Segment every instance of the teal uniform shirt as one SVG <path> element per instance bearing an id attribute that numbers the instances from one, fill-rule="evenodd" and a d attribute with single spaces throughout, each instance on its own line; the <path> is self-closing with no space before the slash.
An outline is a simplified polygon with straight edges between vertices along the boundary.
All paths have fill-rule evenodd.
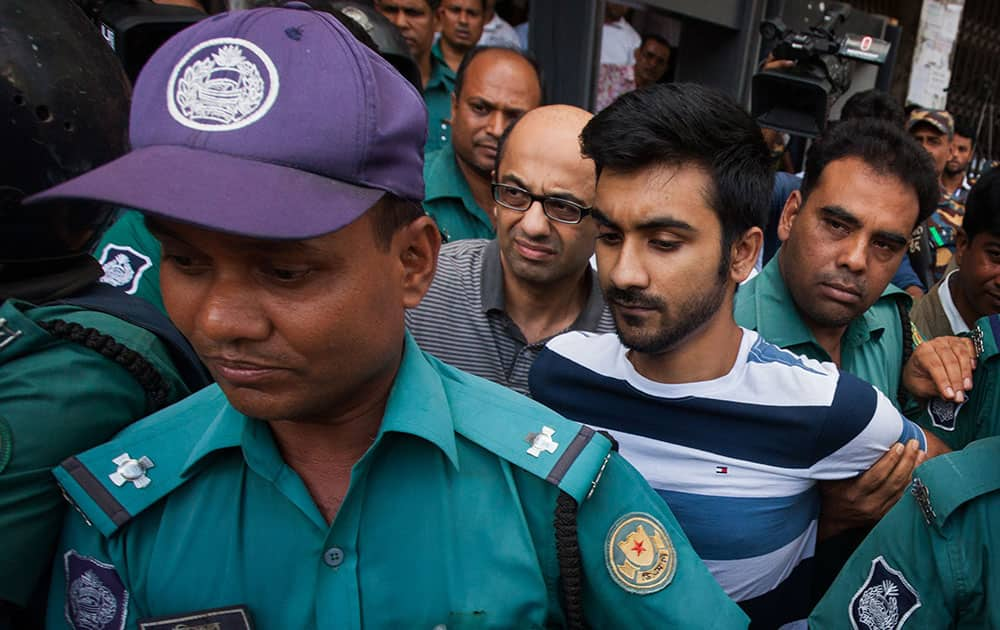
<path id="1" fill-rule="evenodd" d="M 105 271 L 99 282 L 119 288 L 131 295 L 137 295 L 158 308 L 161 312 L 166 313 L 160 289 L 159 275 L 161 248 L 159 243 L 146 227 L 141 212 L 125 209 L 103 235 L 93 254 Z"/>
<path id="2" fill-rule="evenodd" d="M 428 132 L 425 148 L 425 156 L 445 146 L 450 144 L 451 96 L 455 86 L 456 73 L 446 64 L 440 48 L 440 41 L 433 43 L 431 51 L 431 72 L 423 93 L 428 112 Z"/>
<path id="3" fill-rule="evenodd" d="M 971 442 L 984 438 L 1000 435 L 1000 347 L 1000 315 L 992 315 L 977 321 L 975 329 L 980 337 L 982 345 L 973 379 L 973 387 L 964 403 L 960 404 L 940 399 L 932 399 L 916 421 L 939 437 L 953 450 L 961 449 Z"/>
<path id="4" fill-rule="evenodd" d="M 424 177 L 426 189 L 423 205 L 425 210 L 435 221 L 445 241 L 451 242 L 463 239 L 482 238 L 494 238 L 495 232 L 492 223 L 486 213 L 477 205 L 470 188 L 458 166 L 453 148 L 450 142 L 425 160 Z"/>
<path id="5" fill-rule="evenodd" d="M 909 309 L 910 296 L 890 283 L 877 301 L 862 315 L 849 324 L 842 338 L 840 369 L 874 385 L 896 405 L 902 366 L 903 332 L 897 305 L 902 304 Z M 735 301 L 735 318 L 738 325 L 757 331 L 768 341 L 791 352 L 828 363 L 832 359 L 817 341 L 801 317 L 780 272 L 778 264 L 780 250 L 757 275 L 738 289 Z"/>
<path id="6" fill-rule="evenodd" d="M 171 362 L 166 348 L 154 334 L 108 315 L 65 305 L 35 306 L 23 301 L 8 300 L 0 304 L 0 387 L 0 555 L 0 598 L 23 607 L 49 567 L 63 518 L 64 503 L 50 469 L 69 456 L 105 441 L 133 421 L 155 411 L 143 387 L 124 367 L 79 343 L 54 337 L 40 327 L 37 322 L 59 319 L 97 329 L 140 354 L 155 367 L 169 384 L 171 402 L 187 394 L 187 389 Z"/>
<path id="7" fill-rule="evenodd" d="M 917 469 L 910 489 L 864 541 L 808 619 L 812 630 L 881 628 L 921 630 L 951 628 L 983 629 L 1000 627 L 1000 542 L 996 539 L 1000 514 L 1000 436 L 971 443 L 966 449 L 929 460 Z"/>
<path id="8" fill-rule="evenodd" d="M 245 614 L 261 629 L 292 628 L 538 628 L 562 624 L 553 515 L 560 489 L 579 501 L 578 534 L 582 560 L 584 610 L 591 627 L 745 628 L 748 621 L 735 604 L 727 598 L 696 555 L 665 504 L 600 435 L 502 387 L 451 368 L 422 352 L 409 337 L 378 435 L 365 455 L 353 467 L 349 489 L 332 524 L 325 521 L 299 476 L 282 459 L 267 424 L 241 415 L 214 385 L 133 426 L 108 443 L 79 456 L 55 470 L 60 483 L 92 524 L 70 511 L 53 574 L 48 621 L 54 629 L 94 608 L 92 593 L 101 592 L 108 622 L 133 629 L 141 618 L 170 616 L 192 626 L 216 621 L 205 609 L 229 609 L 239 629 Z M 138 462 L 115 466 L 123 454 Z M 149 480 L 141 489 L 129 480 Z"/>

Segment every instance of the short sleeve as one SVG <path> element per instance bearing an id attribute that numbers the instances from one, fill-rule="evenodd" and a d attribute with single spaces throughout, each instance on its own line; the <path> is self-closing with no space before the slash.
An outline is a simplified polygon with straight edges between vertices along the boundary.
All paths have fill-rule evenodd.
<path id="1" fill-rule="evenodd" d="M 696 554 L 664 501 L 650 488 L 640 474 L 615 453 L 611 458 L 592 497 L 581 505 L 578 518 L 578 533 L 584 572 L 584 609 L 591 627 L 672 628 L 747 628 L 748 620 L 742 611 L 725 593 Z"/>

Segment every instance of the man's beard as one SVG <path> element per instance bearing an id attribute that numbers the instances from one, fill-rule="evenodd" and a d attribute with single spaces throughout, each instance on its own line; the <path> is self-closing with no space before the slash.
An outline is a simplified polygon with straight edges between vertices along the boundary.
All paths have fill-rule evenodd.
<path id="1" fill-rule="evenodd" d="M 955 168 L 950 166 L 946 162 L 946 165 L 944 169 L 944 173 L 949 176 L 953 176 L 961 174 L 965 172 L 967 168 L 967 165 L 959 168 Z"/>
<path id="2" fill-rule="evenodd" d="M 613 312 L 617 305 L 634 306 L 655 309 L 662 319 L 658 329 L 651 331 L 634 331 L 623 327 L 619 321 L 619 317 L 625 321 L 626 326 L 630 324 L 630 319 L 636 319 L 632 324 L 640 327 L 641 321 L 627 315 L 615 315 L 614 320 L 617 333 L 623 345 L 632 350 L 644 354 L 651 355 L 662 354 L 673 349 L 711 319 L 721 307 L 725 299 L 728 284 L 724 280 L 729 261 L 720 266 L 720 273 L 715 284 L 706 292 L 695 296 L 679 305 L 668 314 L 668 304 L 660 297 L 646 294 L 639 290 L 610 287 L 605 291 L 605 298 Z"/>

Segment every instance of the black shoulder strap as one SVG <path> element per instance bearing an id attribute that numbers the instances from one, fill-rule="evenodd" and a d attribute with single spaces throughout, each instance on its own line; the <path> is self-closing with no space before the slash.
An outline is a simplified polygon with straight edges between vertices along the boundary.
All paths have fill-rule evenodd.
<path id="1" fill-rule="evenodd" d="M 189 343 L 163 313 L 141 298 L 126 293 L 118 289 L 98 283 L 93 283 L 84 290 L 72 296 L 55 301 L 50 303 L 72 305 L 108 314 L 140 327 L 156 335 L 167 346 L 174 364 L 190 391 L 194 392 L 211 383 L 212 379 Z"/>

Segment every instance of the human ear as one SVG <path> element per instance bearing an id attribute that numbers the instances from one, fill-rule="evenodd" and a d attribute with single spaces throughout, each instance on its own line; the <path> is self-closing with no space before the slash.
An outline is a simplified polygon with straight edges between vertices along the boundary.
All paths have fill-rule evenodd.
<path id="1" fill-rule="evenodd" d="M 777 234 L 780 241 L 784 242 L 789 238 L 792 226 L 801 208 L 803 202 L 801 193 L 798 189 L 791 192 L 784 205 L 777 228 Z"/>
<path id="2" fill-rule="evenodd" d="M 958 267 L 962 267 L 962 261 L 969 246 L 971 245 L 970 240 L 962 228 L 957 228 L 955 235 L 955 243 L 956 247 L 954 255 L 955 262 Z"/>
<path id="3" fill-rule="evenodd" d="M 414 308 L 418 305 L 429 288 L 434 276 L 437 264 L 437 259 L 441 244 L 441 237 L 437 225 L 430 216 L 422 216 L 398 231 L 394 237 L 394 251 L 398 251 L 402 270 L 403 308 Z"/>
<path id="4" fill-rule="evenodd" d="M 751 227 L 731 244 L 729 272 L 731 279 L 738 283 L 744 282 L 756 264 L 763 244 L 763 231 L 758 227 Z"/>

